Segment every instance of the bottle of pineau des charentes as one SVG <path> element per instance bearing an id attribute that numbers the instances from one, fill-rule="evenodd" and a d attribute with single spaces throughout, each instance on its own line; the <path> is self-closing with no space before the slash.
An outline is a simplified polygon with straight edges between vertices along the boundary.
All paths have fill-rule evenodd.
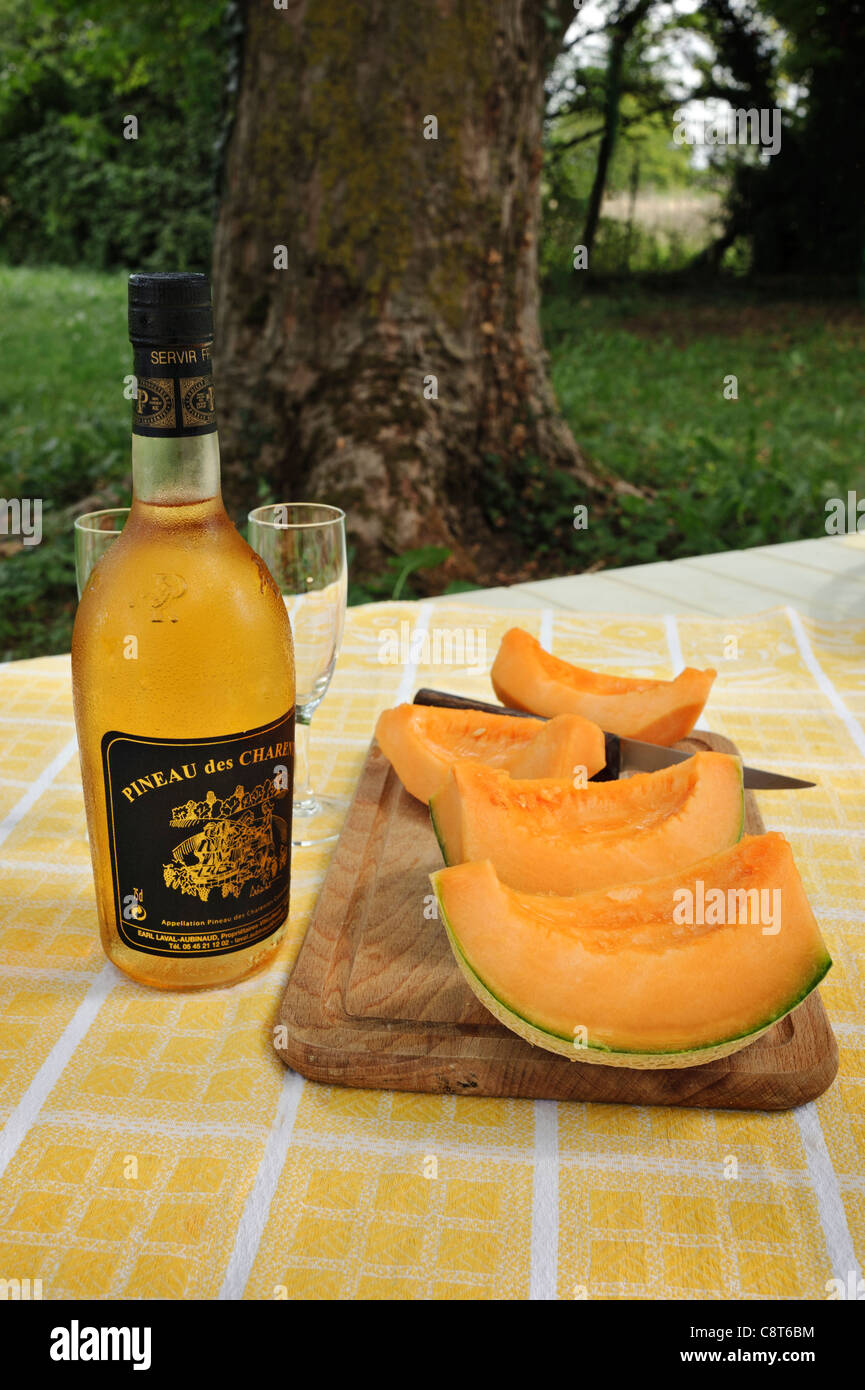
<path id="1" fill-rule="evenodd" d="M 136 385 L 132 432 L 133 502 L 126 525 L 87 582 L 76 616 L 72 655 L 74 705 L 101 935 L 107 956 L 128 975 L 147 985 L 180 990 L 234 983 L 262 966 L 275 953 L 288 923 L 295 692 L 292 636 L 284 601 L 264 564 L 238 533 L 223 507 L 211 368 L 213 333 L 209 280 L 199 273 L 133 274 L 129 284 L 129 321 Z"/>

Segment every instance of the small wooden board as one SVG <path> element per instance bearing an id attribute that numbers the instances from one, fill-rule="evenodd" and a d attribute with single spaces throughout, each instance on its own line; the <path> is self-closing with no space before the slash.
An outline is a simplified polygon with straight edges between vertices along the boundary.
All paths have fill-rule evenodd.
<path id="1" fill-rule="evenodd" d="M 407 794 L 377 744 L 373 742 L 318 902 L 281 1004 L 277 1024 L 284 1026 L 287 1042 L 276 1050 L 287 1064 L 311 1080 L 357 1087 L 471 1095 L 740 1109 L 787 1109 L 812 1099 L 828 1087 L 838 1070 L 837 1046 L 817 992 L 751 1047 L 715 1063 L 681 1070 L 633 1070 L 580 1063 L 531 1046 L 498 1023 L 471 993 L 454 962 L 445 932 L 435 915 L 428 874 L 443 863 L 426 808 Z M 678 746 L 736 752 L 734 746 L 722 737 L 700 731 Z M 752 794 L 746 793 L 746 834 L 765 830 Z"/>

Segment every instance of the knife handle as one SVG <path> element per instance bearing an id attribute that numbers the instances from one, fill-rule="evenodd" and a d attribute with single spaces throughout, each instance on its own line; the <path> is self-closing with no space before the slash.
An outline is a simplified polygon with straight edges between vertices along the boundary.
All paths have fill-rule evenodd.
<path id="1" fill-rule="evenodd" d="M 457 709 L 472 709 L 484 712 L 515 717 L 541 719 L 546 720 L 545 716 L 533 715 L 528 711 L 512 709 L 504 706 L 458 696 L 428 688 L 421 688 L 415 694 L 413 703 L 420 705 Z M 620 773 L 621 749 L 619 736 L 604 731 L 606 766 L 588 780 L 597 781 L 617 780 Z"/>
<path id="2" fill-rule="evenodd" d="M 535 719 L 545 719 L 544 716 L 533 715 L 528 711 L 514 709 L 500 705 L 458 696 L 428 688 L 420 688 L 415 695 L 413 703 L 420 705 L 459 709 L 471 709 L 489 713 Z"/>
<path id="3" fill-rule="evenodd" d="M 621 772 L 621 742 L 620 737 L 604 730 L 605 748 L 605 766 L 589 780 L 600 781 L 618 780 Z"/>

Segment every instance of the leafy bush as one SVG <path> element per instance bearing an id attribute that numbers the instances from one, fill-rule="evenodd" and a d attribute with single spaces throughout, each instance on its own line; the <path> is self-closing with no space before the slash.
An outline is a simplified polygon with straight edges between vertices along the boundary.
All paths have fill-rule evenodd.
<path id="1" fill-rule="evenodd" d="M 0 252 L 9 261 L 134 268 L 209 267 L 226 60 L 219 7 L 206 0 L 158 0 L 145 7 L 118 7 L 105 0 L 0 0 L 0 215 Z M 130 115 L 138 119 L 138 139 L 124 138 L 124 120 Z"/>
<path id="2" fill-rule="evenodd" d="M 387 559 L 384 571 L 376 575 L 365 574 L 358 579 L 352 578 L 353 570 L 354 551 L 350 547 L 348 556 L 350 578 L 348 600 L 350 606 L 374 601 L 406 599 L 419 597 L 410 579 L 421 570 L 437 568 L 449 558 L 451 551 L 446 547 L 429 546 L 416 548 Z M 445 592 L 457 591 L 456 586 L 450 586 Z"/>

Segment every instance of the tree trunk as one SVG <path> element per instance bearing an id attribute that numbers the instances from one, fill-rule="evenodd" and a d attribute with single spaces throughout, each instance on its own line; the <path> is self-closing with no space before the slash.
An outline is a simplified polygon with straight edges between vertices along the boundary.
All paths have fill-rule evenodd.
<path id="1" fill-rule="evenodd" d="M 627 37 L 621 28 L 615 28 L 611 37 L 605 80 L 604 128 L 599 148 L 593 181 L 588 204 L 582 242 L 591 258 L 605 191 L 608 172 L 618 128 L 621 94 L 621 77 Z"/>
<path id="2" fill-rule="evenodd" d="M 604 124 L 592 187 L 590 194 L 583 237 L 583 242 L 590 257 L 598 227 L 609 170 L 618 132 L 622 91 L 622 76 L 627 48 L 637 28 L 647 14 L 655 0 L 638 0 L 631 10 L 622 2 L 611 25 L 611 36 L 605 76 L 605 93 Z"/>
<path id="3" fill-rule="evenodd" d="M 418 545 L 443 544 L 452 548 L 451 574 L 479 581 L 496 579 L 507 564 L 505 537 L 489 522 L 484 480 L 492 468 L 511 480 L 518 495 L 526 462 L 533 458 L 570 471 L 584 483 L 586 504 L 600 506 L 616 483 L 588 465 L 558 411 L 549 380 L 538 320 L 537 250 L 544 76 L 554 51 L 538 0 L 439 0 L 419 8 L 413 0 L 288 0 L 284 10 L 260 0 L 248 6 L 242 71 L 214 253 L 220 419 L 228 497 L 249 496 L 249 470 L 265 479 L 275 499 L 320 499 L 345 507 L 361 570 Z M 287 246 L 287 269 L 274 268 L 275 247 Z M 560 21 L 573 16 L 572 0 L 556 0 Z"/>

